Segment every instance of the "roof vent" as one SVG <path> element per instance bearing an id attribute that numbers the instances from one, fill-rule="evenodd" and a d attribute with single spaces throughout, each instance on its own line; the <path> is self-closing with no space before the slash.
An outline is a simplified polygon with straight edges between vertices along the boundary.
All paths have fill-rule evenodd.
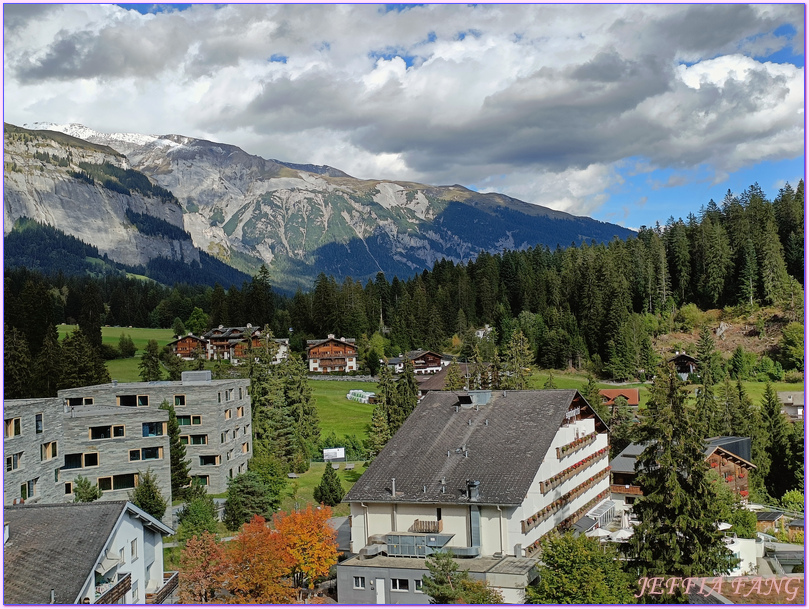
<path id="1" fill-rule="evenodd" d="M 488 426 L 489 422 L 488 418 L 487 420 L 486 418 L 484 424 L 486 426 Z"/>
<path id="2" fill-rule="evenodd" d="M 467 480 L 467 493 L 470 501 L 478 501 L 480 498 L 480 492 L 479 494 L 480 486 L 480 480 Z"/>
<path id="3" fill-rule="evenodd" d="M 446 484 L 446 479 L 442 477 L 440 482 L 442 485 Z"/>

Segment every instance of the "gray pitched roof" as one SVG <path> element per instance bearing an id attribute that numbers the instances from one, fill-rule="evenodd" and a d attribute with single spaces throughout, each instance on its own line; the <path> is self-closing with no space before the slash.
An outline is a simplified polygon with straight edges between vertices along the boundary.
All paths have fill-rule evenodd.
<path id="1" fill-rule="evenodd" d="M 635 464 L 639 456 L 645 448 L 645 444 L 631 443 L 626 448 L 613 458 L 610 464 L 611 471 L 617 473 L 635 473 Z"/>
<path id="2" fill-rule="evenodd" d="M 4 508 L 4 520 L 9 526 L 9 538 L 4 547 L 4 604 L 48 604 L 51 588 L 55 593 L 55 601 L 58 605 L 75 603 L 88 576 L 93 572 L 99 557 L 126 505 L 127 501 L 98 501 L 83 504 L 28 505 Z"/>
<path id="3" fill-rule="evenodd" d="M 493 391 L 489 404 L 455 409 L 460 400 L 457 392 L 429 392 L 345 497 L 344 502 L 359 501 L 391 502 L 392 477 L 396 479 L 396 502 L 453 503 L 466 503 L 467 480 L 480 481 L 478 504 L 519 505 L 523 500 L 574 398 L 582 399 L 575 390 L 540 390 L 536 391 Z"/>

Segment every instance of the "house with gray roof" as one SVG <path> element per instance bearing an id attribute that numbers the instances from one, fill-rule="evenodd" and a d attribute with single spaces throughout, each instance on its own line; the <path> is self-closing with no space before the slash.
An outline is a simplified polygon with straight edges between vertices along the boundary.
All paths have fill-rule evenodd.
<path id="1" fill-rule="evenodd" d="M 782 407 L 782 412 L 788 416 L 792 421 L 803 421 L 803 414 L 805 397 L 803 392 L 793 391 L 783 391 L 777 393 L 777 395 Z"/>
<path id="2" fill-rule="evenodd" d="M 607 427 L 577 390 L 544 390 L 536 391 L 430 391 L 342 501 L 351 504 L 351 552 L 358 555 L 337 565 L 338 602 L 352 604 L 429 604 L 429 598 L 420 591 L 427 556 L 437 551 L 452 551 L 461 569 L 499 589 L 507 603 L 523 603 L 523 588 L 535 578 L 539 539 L 551 532 L 566 530 L 609 500 L 608 451 Z"/>
<path id="3" fill-rule="evenodd" d="M 169 598 L 177 583 L 177 574 L 163 571 L 163 536 L 174 534 L 173 530 L 128 501 L 98 501 L 93 503 L 41 504 L 8 507 L 4 508 L 4 604 L 138 604 L 159 603 Z"/>

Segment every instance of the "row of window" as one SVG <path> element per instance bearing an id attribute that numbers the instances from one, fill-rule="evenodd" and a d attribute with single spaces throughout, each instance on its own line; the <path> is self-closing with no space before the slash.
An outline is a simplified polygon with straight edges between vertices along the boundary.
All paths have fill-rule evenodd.
<path id="1" fill-rule="evenodd" d="M 234 440 L 241 435 L 249 435 L 249 423 L 242 428 L 238 427 L 232 430 L 227 430 L 220 433 L 220 444 L 223 444 L 231 440 Z"/>
<path id="2" fill-rule="evenodd" d="M 105 425 L 103 426 L 94 426 L 89 428 L 88 433 L 89 440 L 97 440 L 126 437 L 125 425 Z M 142 424 L 142 437 L 152 437 L 163 436 L 166 432 L 166 423 L 162 422 L 148 422 Z"/>
<path id="3" fill-rule="evenodd" d="M 228 389 L 223 392 L 218 392 L 218 403 L 222 403 L 223 393 L 224 395 L 224 399 L 226 402 L 234 399 L 234 389 Z M 238 391 L 238 399 L 243 399 L 244 395 L 243 388 L 239 386 Z"/>
<path id="4" fill-rule="evenodd" d="M 138 474 L 122 474 L 118 475 L 103 477 L 98 477 L 96 483 L 101 491 L 105 491 L 133 489 L 137 486 L 138 480 Z M 65 494 L 68 495 L 73 493 L 73 482 L 66 482 L 64 486 Z M 23 499 L 27 498 L 24 494 Z"/>
<path id="5" fill-rule="evenodd" d="M 398 578 L 393 578 L 390 580 L 391 584 L 390 589 L 393 591 L 401 591 L 405 592 L 410 590 L 408 579 Z M 362 576 L 353 576 L 354 584 L 354 589 L 364 590 L 366 586 L 366 578 Z M 422 592 L 423 583 L 421 579 L 415 579 L 413 588 L 415 592 Z"/>

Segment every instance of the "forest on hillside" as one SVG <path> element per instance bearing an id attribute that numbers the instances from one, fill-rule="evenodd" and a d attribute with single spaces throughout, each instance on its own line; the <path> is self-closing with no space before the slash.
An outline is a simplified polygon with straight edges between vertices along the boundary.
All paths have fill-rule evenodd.
<path id="1" fill-rule="evenodd" d="M 587 368 L 599 377 L 620 380 L 642 377 L 657 363 L 651 338 L 676 330 L 691 330 L 701 323 L 700 311 L 717 308 L 730 315 L 748 314 L 764 306 L 776 311 L 792 342 L 800 335 L 800 345 L 782 344 L 780 349 L 746 365 L 754 375 L 760 371 L 774 379 L 791 369 L 803 371 L 803 305 L 804 181 L 794 188 L 787 184 L 771 202 L 756 183 L 737 196 L 729 191 L 721 203 L 712 201 L 685 219 L 670 218 L 664 226 L 642 227 L 636 238 L 551 250 L 544 246 L 495 254 L 483 253 L 466 265 L 443 260 L 410 280 L 389 279 L 381 273 L 364 285 L 347 277 L 341 284 L 321 273 L 310 292 L 299 291 L 290 297 L 275 294 L 266 268 L 238 286 L 176 284 L 172 287 L 123 276 L 92 277 L 43 274 L 23 268 L 5 268 L 6 358 L 21 350 L 35 362 L 50 328 L 59 323 L 77 323 L 87 334 L 101 335 L 90 326 L 176 327 L 194 314 L 195 325 L 269 325 L 276 337 L 289 337 L 292 349 L 303 353 L 307 339 L 333 335 L 357 338 L 363 355 L 394 356 L 417 347 L 471 356 L 475 329 L 488 324 L 493 330 L 478 346 L 482 356 L 491 361 L 519 329 L 529 341 L 534 363 L 543 368 Z"/>

